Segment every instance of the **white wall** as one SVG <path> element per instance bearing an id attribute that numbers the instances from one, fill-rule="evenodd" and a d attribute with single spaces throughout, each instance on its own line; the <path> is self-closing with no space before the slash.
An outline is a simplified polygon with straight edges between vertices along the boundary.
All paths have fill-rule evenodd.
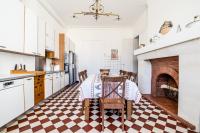
<path id="1" fill-rule="evenodd" d="M 149 39 L 155 35 L 159 35 L 162 40 L 162 35 L 159 34 L 159 30 L 161 26 L 165 20 L 168 20 L 173 22 L 173 27 L 172 31 L 167 34 L 176 34 L 176 30 L 179 23 L 183 31 L 184 30 L 187 23 L 192 21 L 194 16 L 196 15 L 200 15 L 200 7 L 199 9 L 200 1 L 198 0 L 147 0 L 147 9 L 146 13 L 144 12 L 135 24 L 133 29 L 135 33 L 136 34 L 140 34 L 140 39 L 141 43 L 145 43 L 146 45 L 150 45 Z"/>
<path id="2" fill-rule="evenodd" d="M 121 63 L 124 69 L 127 70 L 131 71 L 135 71 L 133 65 L 133 38 L 131 29 L 115 28 L 75 28 L 73 29 L 69 29 L 67 33 L 71 40 L 75 45 L 75 51 L 77 55 L 78 72 L 79 71 L 85 69 L 87 69 L 90 75 L 91 74 L 98 73 L 100 68 L 104 68 L 105 64 L 105 58 L 106 58 L 111 55 L 111 49 L 118 49 L 120 60 L 121 58 Z"/>
<path id="3" fill-rule="evenodd" d="M 148 20 L 147 18 L 148 16 L 148 11 L 147 13 L 148 10 L 146 9 L 140 16 L 134 24 L 133 27 L 134 36 L 138 36 L 139 34 L 139 44 L 146 44 L 148 40 L 147 37 Z"/>
<path id="4" fill-rule="evenodd" d="M 35 69 L 35 57 L 22 55 L 10 53 L 0 52 L 0 62 L 1 60 L 0 67 L 0 74 L 10 74 L 10 70 L 14 70 L 15 64 L 21 65 L 19 64 L 26 65 L 26 69 L 30 71 L 34 71 Z"/>

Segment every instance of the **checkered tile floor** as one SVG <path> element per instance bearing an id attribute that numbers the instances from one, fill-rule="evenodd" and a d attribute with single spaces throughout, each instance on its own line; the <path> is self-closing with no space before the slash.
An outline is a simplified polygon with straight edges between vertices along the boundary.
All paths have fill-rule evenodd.
<path id="1" fill-rule="evenodd" d="M 101 118 L 99 118 L 100 113 L 97 100 L 91 100 L 90 117 L 89 121 L 84 121 L 84 116 L 81 112 L 81 103 L 78 99 L 79 91 L 78 93 L 77 85 L 64 90 L 60 93 L 55 96 L 48 99 L 41 103 L 37 106 L 32 109 L 25 114 L 17 118 L 18 119 L 4 129 L 0 132 L 16 133 L 20 132 L 27 133 L 37 132 L 38 133 L 44 133 L 48 132 L 55 133 L 62 133 L 60 132 L 68 133 L 72 132 L 81 133 L 87 132 L 92 133 L 96 133 L 101 132 Z M 131 121 L 127 120 L 125 122 L 125 131 L 129 133 L 140 132 L 144 133 L 153 132 L 161 133 L 162 132 L 170 132 L 168 133 L 179 132 L 184 133 L 193 131 L 188 130 L 185 126 L 170 116 L 165 112 L 149 102 L 145 99 L 142 99 L 140 103 L 134 106 L 134 110 L 133 112 Z M 115 113 L 111 111 L 106 111 L 105 120 L 106 118 L 105 124 L 105 128 L 104 132 L 114 132 L 119 133 L 123 131 L 120 129 L 121 123 L 121 118 Z"/>

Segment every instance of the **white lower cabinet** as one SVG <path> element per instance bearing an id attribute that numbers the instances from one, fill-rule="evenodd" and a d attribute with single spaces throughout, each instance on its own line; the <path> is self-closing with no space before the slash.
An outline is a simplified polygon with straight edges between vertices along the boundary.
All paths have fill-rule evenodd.
<path id="1" fill-rule="evenodd" d="M 65 73 L 63 72 L 61 72 L 61 84 L 60 82 L 61 86 L 61 89 L 65 87 Z"/>
<path id="2" fill-rule="evenodd" d="M 34 106 L 34 77 L 29 77 L 31 78 L 25 78 L 24 81 L 24 97 L 25 99 L 24 98 L 25 107 L 25 111 L 26 111 L 32 107 Z"/>
<path id="3" fill-rule="evenodd" d="M 53 74 L 47 74 L 45 77 L 45 98 L 46 98 L 52 95 L 53 93 Z"/>
<path id="4" fill-rule="evenodd" d="M 0 127 L 1 127 L 9 122 L 24 112 L 24 101 L 23 84 L 23 79 L 18 79 L 20 80 L 15 80 L 3 82 L 0 82 Z"/>
<path id="5" fill-rule="evenodd" d="M 54 73 L 53 76 L 53 93 L 55 93 L 61 89 L 60 78 L 60 73 Z"/>
<path id="6" fill-rule="evenodd" d="M 65 79 L 64 77 L 65 83 L 64 81 L 65 85 L 65 86 L 69 85 L 69 74 L 67 73 L 65 73 Z"/>

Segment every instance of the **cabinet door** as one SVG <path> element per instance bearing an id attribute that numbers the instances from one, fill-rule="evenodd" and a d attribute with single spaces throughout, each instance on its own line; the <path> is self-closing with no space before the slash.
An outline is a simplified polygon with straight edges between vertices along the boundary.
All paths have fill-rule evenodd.
<path id="1" fill-rule="evenodd" d="M 42 18 L 38 18 L 38 44 L 37 48 L 38 52 L 37 50 L 39 56 L 45 56 L 45 49 L 46 35 L 46 27 L 45 29 L 46 25 L 45 22 Z"/>
<path id="2" fill-rule="evenodd" d="M 61 86 L 60 88 L 60 73 L 55 73 L 53 76 L 53 93 L 55 93 L 60 90 Z"/>
<path id="3" fill-rule="evenodd" d="M 63 75 L 61 78 L 61 89 L 65 87 L 65 77 Z"/>
<path id="4" fill-rule="evenodd" d="M 49 78 L 45 79 L 45 98 L 46 98 L 52 95 L 53 90 L 51 89 L 53 89 L 52 85 L 53 85 L 52 79 L 47 79 Z"/>
<path id="5" fill-rule="evenodd" d="M 24 90 L 25 104 L 25 111 L 26 111 L 32 107 L 34 106 L 34 78 L 32 77 L 28 78 L 25 78 L 24 81 Z"/>
<path id="6" fill-rule="evenodd" d="M 70 42 L 68 37 L 66 37 L 65 40 L 66 40 L 65 43 L 65 53 L 69 53 L 69 44 Z"/>
<path id="7" fill-rule="evenodd" d="M 24 7 L 23 3 L 18 0 L 1 0 L 0 3 L 0 14 L 1 18 L 0 23 L 0 49 L 2 49 L 17 52 L 23 52 L 24 28 Z"/>
<path id="8" fill-rule="evenodd" d="M 35 13 L 31 10 L 28 8 L 26 8 L 25 13 L 25 45 L 24 52 L 28 54 L 38 55 L 37 54 L 37 28 L 38 30 L 37 25 L 37 17 Z"/>
<path id="9" fill-rule="evenodd" d="M 67 72 L 65 75 L 65 86 L 69 85 L 69 74 Z"/>
<path id="10" fill-rule="evenodd" d="M 53 51 L 55 50 L 55 40 L 53 39 L 55 39 L 54 35 L 55 37 L 54 33 L 53 26 L 49 25 L 51 24 L 46 23 L 46 45 L 45 46 L 46 50 Z"/>
<path id="11" fill-rule="evenodd" d="M 15 87 L 11 88 L 10 88 L 3 90 L 0 91 L 0 127 L 1 127 L 9 122 L 24 112 L 24 102 L 23 89 L 23 85 Z"/>
<path id="12" fill-rule="evenodd" d="M 58 59 L 59 59 L 59 35 L 58 31 L 55 31 L 55 58 Z"/>

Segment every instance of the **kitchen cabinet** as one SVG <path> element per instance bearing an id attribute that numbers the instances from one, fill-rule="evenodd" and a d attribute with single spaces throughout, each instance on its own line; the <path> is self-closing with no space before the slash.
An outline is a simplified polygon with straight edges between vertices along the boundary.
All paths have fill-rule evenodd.
<path id="1" fill-rule="evenodd" d="M 45 98 L 46 98 L 52 95 L 53 91 L 53 74 L 46 74 L 45 79 Z"/>
<path id="2" fill-rule="evenodd" d="M 64 48 L 65 52 L 65 53 L 69 53 L 69 48 L 70 40 L 67 36 L 65 39 L 66 40 L 65 43 L 65 50 Z"/>
<path id="3" fill-rule="evenodd" d="M 61 87 L 59 86 L 61 85 L 60 82 L 60 73 L 54 73 L 53 76 L 53 93 L 55 93 L 60 90 Z"/>
<path id="4" fill-rule="evenodd" d="M 0 3 L 0 14 L 1 18 L 0 25 L 0 49 L 17 52 L 23 52 L 24 34 L 24 7 L 23 3 L 19 0 L 1 0 Z"/>
<path id="5" fill-rule="evenodd" d="M 55 49 L 55 35 L 54 31 L 53 26 L 48 23 L 46 23 L 46 42 L 45 49 L 49 51 L 54 51 Z"/>
<path id="6" fill-rule="evenodd" d="M 42 18 L 38 17 L 38 39 L 37 52 L 39 56 L 45 56 L 45 50 L 46 36 L 46 23 Z"/>
<path id="7" fill-rule="evenodd" d="M 75 52 L 75 46 L 74 42 L 72 42 L 69 38 L 69 51 Z"/>
<path id="8" fill-rule="evenodd" d="M 65 73 L 65 83 L 64 81 L 65 85 L 65 86 L 69 85 L 69 74 L 67 73 Z"/>
<path id="9" fill-rule="evenodd" d="M 44 75 L 37 75 L 39 76 L 35 76 L 34 79 L 34 103 L 35 105 L 42 101 L 43 99 L 44 101 Z"/>
<path id="10" fill-rule="evenodd" d="M 34 77 L 29 77 L 31 78 L 25 78 L 24 81 L 24 97 L 25 99 L 24 98 L 25 107 L 25 111 L 26 111 L 32 107 L 34 106 Z"/>
<path id="11" fill-rule="evenodd" d="M 38 45 L 37 42 L 37 28 L 38 30 L 37 26 L 37 22 L 38 23 L 36 14 L 30 9 L 29 8 L 25 8 L 25 40 L 24 53 L 29 54 L 38 55 L 37 46 Z"/>
<path id="12" fill-rule="evenodd" d="M 61 72 L 61 81 L 60 79 L 61 83 L 60 82 L 61 85 L 61 89 L 65 87 L 65 73 L 63 72 Z"/>
<path id="13" fill-rule="evenodd" d="M 18 79 L 20 80 L 15 80 L 3 82 L 0 82 L 0 127 L 1 127 L 9 122 L 15 118 L 20 115 L 24 112 L 24 101 L 23 84 L 23 79 Z"/>
<path id="14" fill-rule="evenodd" d="M 55 58 L 58 59 L 59 59 L 59 32 L 57 31 L 55 31 Z"/>

